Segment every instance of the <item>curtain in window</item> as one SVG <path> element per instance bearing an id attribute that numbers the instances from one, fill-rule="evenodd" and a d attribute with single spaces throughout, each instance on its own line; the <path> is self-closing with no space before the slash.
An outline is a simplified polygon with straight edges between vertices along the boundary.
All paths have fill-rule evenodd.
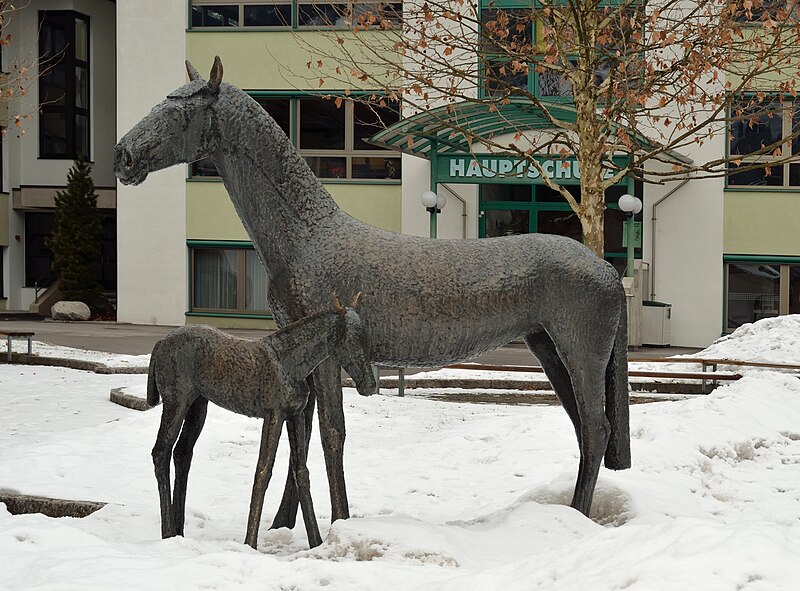
<path id="1" fill-rule="evenodd" d="M 197 249 L 194 253 L 194 308 L 215 309 L 236 309 L 237 297 L 237 260 L 236 251 L 230 250 L 204 249 Z"/>
<path id="2" fill-rule="evenodd" d="M 266 272 L 255 251 L 247 250 L 245 253 L 245 310 L 268 310 L 267 295 L 268 282 Z"/>

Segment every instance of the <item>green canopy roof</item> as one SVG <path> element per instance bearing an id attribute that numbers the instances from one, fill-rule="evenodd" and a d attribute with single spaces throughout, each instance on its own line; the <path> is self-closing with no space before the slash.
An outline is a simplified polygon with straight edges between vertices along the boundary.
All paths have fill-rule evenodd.
<path id="1" fill-rule="evenodd" d="M 542 110 L 527 98 L 511 98 L 507 104 L 494 103 L 495 108 L 491 111 L 486 103 L 467 101 L 420 112 L 402 120 L 366 139 L 368 143 L 385 148 L 430 159 L 430 150 L 434 143 L 438 154 L 457 153 L 469 153 L 473 151 L 466 135 L 471 135 L 473 139 L 523 131 L 551 129 L 557 128 Z M 553 119 L 571 123 L 576 122 L 576 110 L 572 104 L 551 103 L 546 106 Z M 636 134 L 639 145 L 648 148 L 657 145 L 642 135 Z M 669 154 L 678 161 L 687 162 L 692 160 L 670 149 Z"/>
<path id="2" fill-rule="evenodd" d="M 496 104 L 495 109 L 490 111 L 486 103 L 467 101 L 420 112 L 402 120 L 370 137 L 367 141 L 372 144 L 404 153 L 427 158 L 434 142 L 438 153 L 467 153 L 471 151 L 470 143 L 465 134 L 478 138 L 525 130 L 553 129 L 554 126 L 541 109 L 526 99 L 516 98 L 505 104 Z M 574 122 L 576 117 L 574 106 L 555 103 L 547 107 L 553 117 L 558 120 Z"/>

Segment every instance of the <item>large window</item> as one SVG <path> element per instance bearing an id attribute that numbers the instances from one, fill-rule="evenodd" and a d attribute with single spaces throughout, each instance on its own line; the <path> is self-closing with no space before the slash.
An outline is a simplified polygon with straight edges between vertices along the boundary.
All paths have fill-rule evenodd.
<path id="1" fill-rule="evenodd" d="M 266 272 L 252 247 L 225 248 L 194 246 L 191 250 L 191 310 L 203 312 L 255 314 L 268 313 L 267 292 L 268 285 Z"/>
<path id="2" fill-rule="evenodd" d="M 379 131 L 399 120 L 398 109 L 388 106 L 374 106 L 343 99 L 337 107 L 337 101 L 319 97 L 303 97 L 260 97 L 255 99 L 273 118 L 294 143 L 316 175 L 322 179 L 399 180 L 401 176 L 401 159 L 393 152 L 371 146 L 365 140 Z M 192 176 L 218 176 L 212 160 L 206 159 L 192 164 Z"/>
<path id="3" fill-rule="evenodd" d="M 726 330 L 731 331 L 747 323 L 751 323 L 766 318 L 780 315 L 800 313 L 800 258 L 795 264 L 765 260 L 761 262 L 749 260 L 737 260 L 732 257 L 726 257 Z"/>
<path id="4" fill-rule="evenodd" d="M 800 163 L 779 162 L 788 156 L 800 155 L 800 138 L 791 137 L 800 130 L 800 103 L 790 101 L 766 100 L 759 103 L 754 100 L 745 100 L 732 105 L 730 115 L 732 120 L 729 126 L 729 156 L 739 162 L 731 164 L 727 182 L 729 186 L 800 187 Z M 737 168 L 749 167 L 738 173 Z"/>
<path id="5" fill-rule="evenodd" d="M 89 17 L 70 11 L 39 11 L 39 157 L 44 158 L 76 159 L 80 156 L 90 159 L 90 120 L 89 55 Z"/>
<path id="6" fill-rule="evenodd" d="M 539 18 L 544 15 L 540 6 L 516 0 L 481 0 L 481 35 L 482 77 L 481 92 L 486 96 L 501 96 L 527 93 L 542 99 L 569 101 L 573 95 L 572 85 L 564 73 L 565 68 L 561 67 L 557 70 L 547 69 L 544 65 L 526 62 L 524 58 L 533 55 L 535 45 L 542 43 L 545 23 Z M 599 85 L 609 76 L 612 57 L 600 64 L 594 74 L 595 84 Z M 611 34 L 617 37 L 627 33 L 627 29 L 609 27 Z M 576 69 L 578 59 L 570 59 L 569 65 Z"/>
<path id="7" fill-rule="evenodd" d="M 402 15 L 402 2 L 395 2 L 379 0 L 354 0 L 334 2 L 327 2 L 311 0 L 191 0 L 191 29 L 200 29 L 224 27 L 231 28 L 345 28 L 369 26 L 387 26 L 381 23 L 399 23 Z"/>

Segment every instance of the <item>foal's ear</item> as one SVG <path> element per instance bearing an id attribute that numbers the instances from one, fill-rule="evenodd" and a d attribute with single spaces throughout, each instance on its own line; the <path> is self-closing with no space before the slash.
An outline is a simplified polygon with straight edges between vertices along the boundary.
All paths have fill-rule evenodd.
<path id="1" fill-rule="evenodd" d="M 186 59 L 185 63 L 188 74 L 190 81 L 200 80 L 201 76 L 194 66 Z"/>
<path id="2" fill-rule="evenodd" d="M 346 309 L 338 295 L 334 291 L 331 295 L 331 299 L 332 299 L 335 311 L 342 316 L 346 314 Z"/>
<path id="3" fill-rule="evenodd" d="M 350 307 L 354 309 L 358 307 L 363 297 L 363 292 L 358 292 L 353 299 L 351 304 Z"/>
<path id="4" fill-rule="evenodd" d="M 215 56 L 214 62 L 211 69 L 210 77 L 208 82 L 208 86 L 212 93 L 218 92 L 220 85 L 222 81 L 223 71 L 222 63 L 219 56 Z"/>

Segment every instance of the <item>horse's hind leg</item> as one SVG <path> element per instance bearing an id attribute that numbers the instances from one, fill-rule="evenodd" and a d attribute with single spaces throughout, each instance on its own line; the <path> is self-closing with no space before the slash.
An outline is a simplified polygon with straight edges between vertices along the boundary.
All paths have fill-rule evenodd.
<path id="1" fill-rule="evenodd" d="M 580 462 L 572 506 L 588 516 L 601 464 L 606 451 L 610 433 L 610 425 L 605 413 L 606 370 L 613 346 L 614 330 L 605 330 L 603 320 L 588 321 L 574 320 L 569 326 L 562 326 L 553 335 L 559 355 L 569 373 L 579 420 Z"/>
<path id="2" fill-rule="evenodd" d="M 265 417 L 263 425 L 259 456 L 254 481 L 249 512 L 245 543 L 255 549 L 257 545 L 257 540 L 265 493 L 272 473 L 276 453 L 284 419 L 283 413 L 273 412 Z"/>
<path id="3" fill-rule="evenodd" d="M 186 406 L 172 402 L 170 395 L 165 396 L 162 389 L 162 397 L 163 401 L 161 421 L 155 444 L 152 450 L 152 454 L 160 501 L 162 538 L 167 538 L 176 535 L 173 520 L 170 475 L 170 462 L 174 445 L 178 438 L 186 411 Z"/>
<path id="4" fill-rule="evenodd" d="M 291 454 L 291 465 L 294 471 L 294 478 L 298 491 L 305 525 L 310 547 L 313 548 L 320 545 L 322 541 L 313 506 L 313 502 L 310 490 L 309 472 L 307 468 L 307 459 L 308 447 L 305 432 L 305 422 L 302 413 L 290 418 L 287 424 Z"/>
<path id="5" fill-rule="evenodd" d="M 192 459 L 194 446 L 203 428 L 207 412 L 208 400 L 200 395 L 190 406 L 183 424 L 180 436 L 174 450 L 173 455 L 175 466 L 175 481 L 173 494 L 172 509 L 174 531 L 176 535 L 184 535 L 185 505 L 188 476 Z"/>
<path id="6" fill-rule="evenodd" d="M 607 445 L 610 429 L 604 412 L 605 390 L 605 372 L 610 350 L 601 343 L 592 346 L 593 339 L 576 331 L 563 329 L 556 334 L 569 335 L 569 341 L 562 337 L 561 348 L 563 359 L 552 338 L 544 331 L 525 336 L 525 342 L 541 363 L 558 397 L 573 423 L 578 441 L 580 456 L 579 469 L 571 505 L 588 516 L 600 467 Z M 565 364 L 564 359 L 569 360 L 569 365 Z"/>
<path id="7" fill-rule="evenodd" d="M 554 343 L 545 330 L 525 335 L 524 340 L 529 349 L 539 361 L 558 398 L 572 422 L 578 439 L 579 447 L 581 438 L 580 419 L 570 376 L 568 371 L 558 354 Z"/>

